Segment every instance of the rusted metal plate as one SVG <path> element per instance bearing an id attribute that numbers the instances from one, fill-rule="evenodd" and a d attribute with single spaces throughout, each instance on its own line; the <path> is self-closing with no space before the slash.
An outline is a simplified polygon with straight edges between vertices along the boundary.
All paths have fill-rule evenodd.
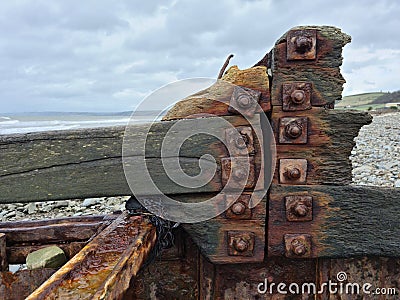
<path id="1" fill-rule="evenodd" d="M 243 220 L 252 218 L 252 209 L 249 208 L 249 203 L 251 196 L 252 195 L 247 194 L 243 194 L 235 201 L 233 200 L 230 198 L 236 198 L 236 196 L 227 195 L 225 196 L 227 201 L 227 203 L 232 203 L 232 201 L 234 201 L 233 203 L 228 209 L 225 213 L 226 217 L 226 218 L 231 219 Z"/>
<path id="2" fill-rule="evenodd" d="M 287 60 L 312 60 L 316 59 L 316 42 L 317 44 L 316 29 L 304 29 L 302 30 L 292 30 L 287 33 Z"/>
<path id="3" fill-rule="evenodd" d="M 280 183 L 287 184 L 305 184 L 307 177 L 307 159 L 280 159 L 279 164 L 279 177 Z"/>
<path id="4" fill-rule="evenodd" d="M 230 128 L 225 131 L 226 145 L 230 152 L 230 156 L 235 156 L 254 155 L 255 152 L 253 135 L 252 128 L 248 126 L 243 126 L 235 128 Z"/>
<path id="5" fill-rule="evenodd" d="M 222 183 L 226 188 L 231 189 L 246 189 L 253 188 L 255 184 L 255 174 L 254 157 L 231 157 L 229 158 L 221 158 L 222 176 Z M 230 174 L 232 174 L 232 178 L 230 178 Z M 229 180 L 229 184 L 227 187 L 228 182 Z"/>
<path id="6" fill-rule="evenodd" d="M 74 257 L 41 286 L 28 297 L 29 300 L 38 299 L 120 299 L 128 287 L 132 277 L 136 275 L 155 243 L 156 237 L 155 227 L 151 224 L 144 217 L 138 216 L 130 216 L 123 214 L 98 235 Z"/>
<path id="7" fill-rule="evenodd" d="M 311 221 L 313 217 L 312 212 L 312 196 L 285 196 L 286 213 L 286 217 L 288 221 L 296 222 L 297 221 L 302 222 L 307 221 Z"/>
<path id="8" fill-rule="evenodd" d="M 310 257 L 312 252 L 312 246 L 311 235 L 307 234 L 285 234 L 284 238 L 285 246 L 285 256 L 289 258 L 301 258 Z"/>
<path id="9" fill-rule="evenodd" d="M 312 108 L 311 102 L 312 86 L 311 82 L 290 82 L 288 83 L 283 83 L 282 88 L 282 103 L 283 103 L 282 107 L 283 111 L 290 111 L 307 110 Z"/>
<path id="10" fill-rule="evenodd" d="M 239 113 L 247 117 L 253 117 L 258 110 L 258 103 L 261 96 L 261 92 L 247 88 L 235 86 L 232 94 L 228 111 L 232 113 Z"/>
<path id="11" fill-rule="evenodd" d="M 306 144 L 308 137 L 308 117 L 285 117 L 284 118 L 280 118 L 279 123 L 279 143 L 284 144 Z"/>
<path id="12" fill-rule="evenodd" d="M 228 254 L 232 256 L 253 256 L 254 247 L 255 239 L 255 235 L 253 232 L 233 231 L 228 231 L 227 233 L 228 245 Z"/>

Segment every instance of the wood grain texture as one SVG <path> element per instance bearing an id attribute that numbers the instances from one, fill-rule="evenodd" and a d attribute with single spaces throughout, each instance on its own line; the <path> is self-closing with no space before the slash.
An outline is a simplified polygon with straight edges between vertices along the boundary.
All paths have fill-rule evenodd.
<path id="1" fill-rule="evenodd" d="M 354 139 L 358 134 L 361 127 L 372 122 L 372 117 L 368 114 L 363 112 L 349 111 L 339 111 L 316 107 L 306 111 L 284 112 L 278 107 L 274 107 L 273 110 L 271 123 L 276 140 L 277 162 L 282 158 L 307 159 L 308 163 L 307 178 L 307 184 L 345 185 L 352 183 L 352 166 L 349 158 L 351 151 L 355 145 Z M 308 117 L 308 123 L 307 144 L 279 144 L 279 120 L 284 117 Z M 275 172 L 274 183 L 278 183 L 278 170 L 279 164 L 277 164 L 277 168 Z"/>
<path id="2" fill-rule="evenodd" d="M 316 60 L 296 60 L 288 61 L 286 57 L 286 33 L 277 41 L 273 50 L 273 59 L 271 67 L 273 77 L 271 89 L 271 97 L 273 106 L 282 104 L 281 99 L 281 90 L 283 82 L 305 81 L 312 82 L 313 86 L 313 91 L 311 99 L 311 103 L 316 106 L 321 106 L 332 103 L 342 98 L 342 87 L 345 81 L 340 72 L 340 67 L 342 63 L 342 48 L 352 40 L 350 36 L 342 32 L 339 28 L 327 26 L 301 26 L 290 29 L 317 29 Z"/>
<path id="3" fill-rule="evenodd" d="M 400 220 L 398 216 L 400 193 L 399 189 L 373 187 L 341 186 L 292 186 L 272 185 L 269 204 L 268 243 L 268 256 L 280 256 L 284 255 L 283 235 L 288 234 L 310 234 L 312 238 L 312 257 L 329 257 L 380 256 L 389 256 L 393 257 L 400 256 Z M 292 195 L 305 195 L 313 197 L 313 220 L 308 222 L 287 222 L 286 215 L 284 197 Z"/>
<path id="4" fill-rule="evenodd" d="M 126 181 L 121 159 L 124 127 L 102 128 L 5 136 L 0 136 L 0 163 L 2 167 L 0 171 L 0 203 L 39 201 L 110 196 L 127 195 L 133 194 Z M 129 127 L 129 156 L 132 160 L 128 163 L 140 162 L 146 156 L 146 162 L 152 178 L 161 191 L 167 194 L 194 193 L 199 192 L 212 192 L 221 190 L 220 158 L 228 156 L 227 150 L 223 144 L 225 127 L 219 122 L 212 119 L 180 120 L 179 133 L 170 128 L 178 122 L 161 122 L 154 124 L 148 133 L 148 127 L 143 125 Z M 188 175 L 197 175 L 199 171 L 198 158 L 205 154 L 209 154 L 216 158 L 216 163 L 209 161 L 210 168 L 216 167 L 217 171 L 211 181 L 198 189 L 186 188 L 171 181 L 165 172 L 160 158 L 162 143 L 175 143 L 174 136 L 190 136 L 188 140 L 183 143 L 179 153 L 182 168 Z M 249 124 L 246 120 L 238 116 L 226 117 L 228 122 L 234 126 L 244 126 Z M 215 133 L 217 137 L 204 134 L 192 135 L 198 128 L 206 127 L 210 131 Z M 131 168 L 132 176 L 139 178 L 143 177 L 142 169 Z M 148 194 L 148 190 L 145 185 L 139 185 L 138 194 Z M 172 137 L 167 141 L 162 141 L 168 132 Z M 254 121 L 255 126 L 260 123 L 255 116 Z M 146 151 L 142 146 L 146 140 Z"/>

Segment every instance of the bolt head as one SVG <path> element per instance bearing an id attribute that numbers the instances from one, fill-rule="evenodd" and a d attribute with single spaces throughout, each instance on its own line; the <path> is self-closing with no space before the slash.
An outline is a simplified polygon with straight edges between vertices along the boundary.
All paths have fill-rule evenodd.
<path id="1" fill-rule="evenodd" d="M 309 211 L 309 209 L 306 205 L 302 204 L 300 204 L 296 205 L 293 209 L 293 212 L 296 216 L 301 217 L 303 217 L 307 215 Z"/>
<path id="2" fill-rule="evenodd" d="M 246 207 L 244 203 L 239 201 L 239 202 L 234 203 L 231 208 L 231 211 L 236 215 L 240 215 L 244 213 L 246 209 Z"/>
<path id="3" fill-rule="evenodd" d="M 296 239 L 294 239 L 291 243 L 291 250 L 295 255 L 300 256 L 304 255 L 307 251 L 306 246 L 300 240 Z"/>
<path id="4" fill-rule="evenodd" d="M 243 108 L 248 108 L 252 106 L 252 104 L 251 100 L 248 95 L 240 95 L 237 100 L 238 105 Z"/>
<path id="5" fill-rule="evenodd" d="M 239 252 L 243 252 L 247 250 L 249 246 L 248 242 L 242 238 L 238 238 L 240 239 L 235 240 L 234 245 L 235 250 Z"/>
<path id="6" fill-rule="evenodd" d="M 304 36 L 300 36 L 296 38 L 295 42 L 295 46 L 296 52 L 303 54 L 307 52 L 311 51 L 312 47 L 312 39 L 309 37 Z"/>
<path id="7" fill-rule="evenodd" d="M 290 179 L 295 180 L 300 178 L 301 176 L 301 171 L 296 167 L 290 167 L 286 170 L 285 175 L 288 179 Z"/>
<path id="8" fill-rule="evenodd" d="M 237 137 L 235 141 L 235 145 L 239 148 L 242 149 L 246 148 L 248 143 L 248 139 L 247 135 L 241 135 Z"/>
<path id="9" fill-rule="evenodd" d="M 291 122 L 293 123 L 288 124 L 285 129 L 286 136 L 293 139 L 298 138 L 302 133 L 302 126 L 296 122 Z"/>
<path id="10" fill-rule="evenodd" d="M 303 90 L 294 90 L 291 95 L 291 100 L 296 104 L 300 104 L 304 102 L 305 98 L 305 94 Z"/>

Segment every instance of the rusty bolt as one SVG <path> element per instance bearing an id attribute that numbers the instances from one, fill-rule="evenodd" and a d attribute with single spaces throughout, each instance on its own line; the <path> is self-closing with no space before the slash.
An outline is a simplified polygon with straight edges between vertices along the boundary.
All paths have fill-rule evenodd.
<path id="1" fill-rule="evenodd" d="M 307 251 L 306 245 L 300 240 L 298 239 L 293 239 L 291 243 L 291 249 L 292 253 L 298 256 L 300 256 L 304 255 Z"/>
<path id="2" fill-rule="evenodd" d="M 296 52 L 303 54 L 307 52 L 311 51 L 313 45 L 312 38 L 304 36 L 300 36 L 296 38 L 295 42 L 295 46 Z"/>
<path id="3" fill-rule="evenodd" d="M 303 103 L 306 97 L 305 98 L 305 94 L 303 90 L 295 89 L 291 94 L 291 98 L 292 102 L 296 104 L 300 104 Z"/>
<path id="4" fill-rule="evenodd" d="M 231 211 L 236 215 L 240 215 L 244 213 L 246 209 L 246 207 L 244 203 L 239 201 L 239 202 L 234 203 L 231 208 Z"/>
<path id="5" fill-rule="evenodd" d="M 238 238 L 234 240 L 233 245 L 236 251 L 241 252 L 243 252 L 247 250 L 249 246 L 249 244 L 245 239 L 241 238 Z"/>
<path id="6" fill-rule="evenodd" d="M 241 135 L 237 137 L 235 141 L 235 145 L 240 149 L 242 149 L 246 148 L 248 143 L 249 143 L 248 136 L 245 134 L 239 134 Z"/>
<path id="7" fill-rule="evenodd" d="M 298 217 L 303 217 L 307 215 L 309 211 L 309 209 L 304 203 L 300 203 L 293 207 L 293 213 Z"/>
<path id="8" fill-rule="evenodd" d="M 242 94 L 238 97 L 237 101 L 238 105 L 243 108 L 248 108 L 252 106 L 253 104 L 253 102 L 248 95 Z"/>
<path id="9" fill-rule="evenodd" d="M 301 172 L 298 167 L 289 166 L 284 174 L 286 178 L 293 180 L 299 179 L 301 176 Z"/>
<path id="10" fill-rule="evenodd" d="M 302 135 L 302 126 L 300 123 L 296 122 L 292 122 L 285 126 L 285 132 L 286 136 L 292 139 L 295 139 Z"/>

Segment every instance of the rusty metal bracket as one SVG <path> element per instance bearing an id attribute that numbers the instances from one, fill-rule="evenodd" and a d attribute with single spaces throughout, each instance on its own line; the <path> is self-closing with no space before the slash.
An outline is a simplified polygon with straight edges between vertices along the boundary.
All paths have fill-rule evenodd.
<path id="1" fill-rule="evenodd" d="M 304 30 L 293 30 L 288 32 L 287 37 L 287 60 L 312 60 L 316 59 L 316 51 L 317 37 L 315 29 L 308 29 Z"/>
<path id="2" fill-rule="evenodd" d="M 285 199 L 286 213 L 286 217 L 288 221 L 298 222 L 307 221 L 311 221 L 313 217 L 312 208 L 312 196 L 286 196 Z"/>
<path id="3" fill-rule="evenodd" d="M 226 147 L 230 152 L 230 156 L 242 156 L 253 155 L 255 154 L 254 141 L 253 135 L 252 128 L 248 126 L 241 126 L 234 128 L 229 128 L 225 130 Z"/>
<path id="4" fill-rule="evenodd" d="M 245 116 L 249 117 L 253 117 L 257 111 L 258 107 L 258 103 L 261 96 L 261 92 L 247 88 L 235 86 L 230 100 L 230 104 L 227 110 L 231 113 L 239 113 Z"/>
<path id="5" fill-rule="evenodd" d="M 292 111 L 307 110 L 312 108 L 311 102 L 312 84 L 309 82 L 291 82 L 289 83 L 283 83 L 282 88 L 282 104 L 283 102 L 282 111 Z"/>
<path id="6" fill-rule="evenodd" d="M 234 200 L 235 196 L 230 195 L 226 195 L 226 202 L 228 203 L 232 203 L 231 205 L 225 213 L 226 217 L 226 218 L 231 219 L 242 219 L 240 220 L 247 219 L 251 219 L 252 215 L 252 211 L 249 207 L 249 203 L 251 196 L 250 194 L 242 194 L 235 202 Z"/>
<path id="7" fill-rule="evenodd" d="M 279 120 L 279 143 L 284 144 L 306 144 L 308 136 L 308 117 L 284 117 Z"/>
<path id="8" fill-rule="evenodd" d="M 222 182 L 223 186 L 226 186 L 230 178 L 230 174 L 232 174 L 232 180 L 230 180 L 229 185 L 225 188 L 230 189 L 249 189 L 254 187 L 255 183 L 255 174 L 254 157 L 230 157 L 221 159 L 222 175 Z"/>
<path id="9" fill-rule="evenodd" d="M 280 159 L 279 164 L 279 179 L 280 183 L 287 184 L 305 184 L 307 175 L 307 166 L 308 164 L 306 159 Z"/>
<path id="10" fill-rule="evenodd" d="M 284 238 L 285 248 L 285 256 L 289 258 L 302 258 L 311 257 L 312 251 L 312 242 L 311 235 L 307 234 L 285 234 Z"/>
<path id="11" fill-rule="evenodd" d="M 232 231 L 228 231 L 227 235 L 228 247 L 228 254 L 231 256 L 253 256 L 253 253 L 255 241 L 255 236 L 253 232 Z"/>

